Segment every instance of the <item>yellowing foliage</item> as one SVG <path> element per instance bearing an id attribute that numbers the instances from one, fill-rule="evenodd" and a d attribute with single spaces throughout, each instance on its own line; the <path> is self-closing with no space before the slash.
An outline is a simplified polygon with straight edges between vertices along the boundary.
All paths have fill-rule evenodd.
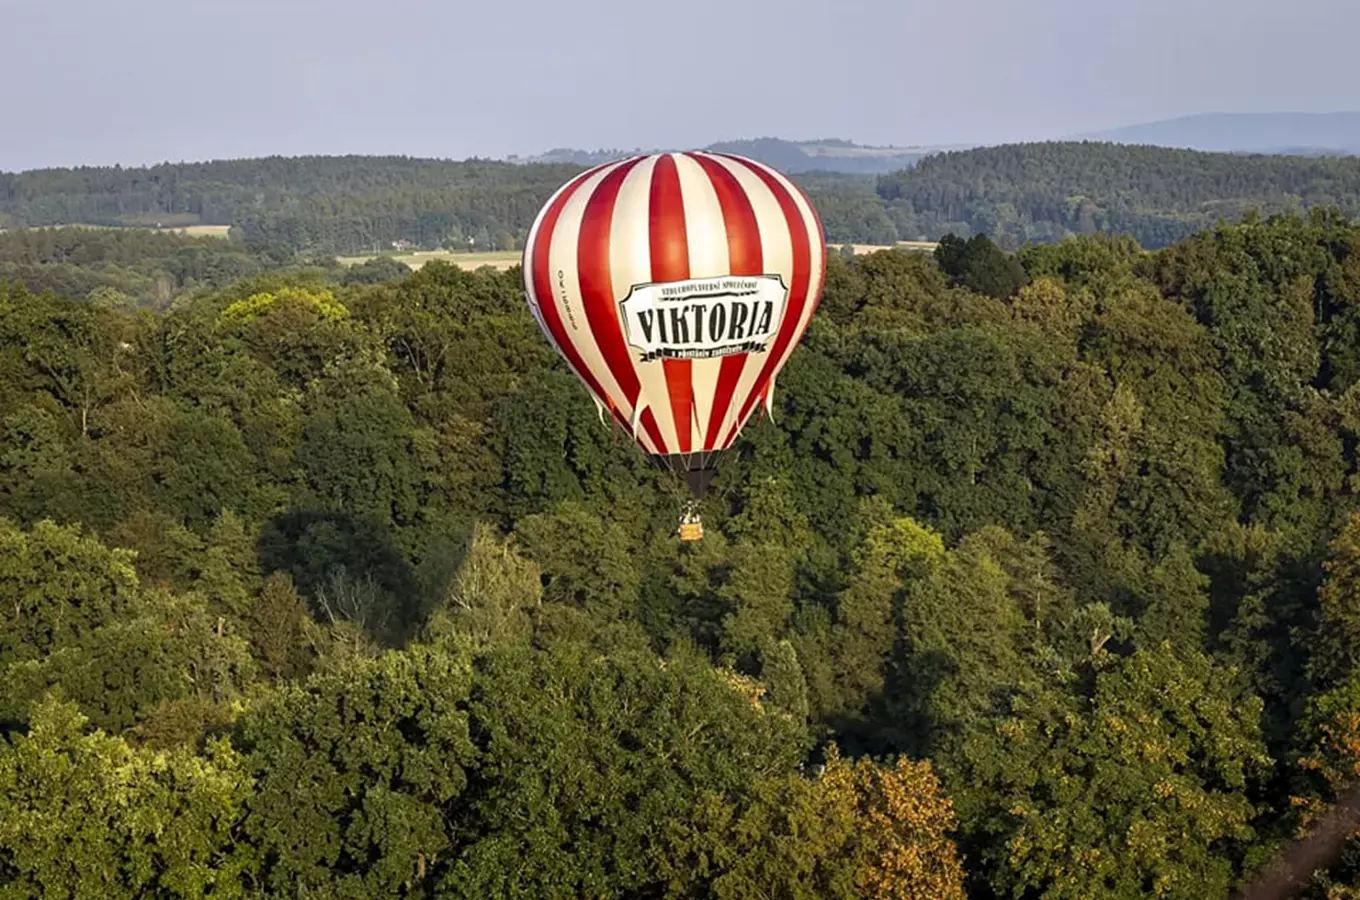
<path id="1" fill-rule="evenodd" d="M 1303 770 L 1317 773 L 1325 780 L 1327 788 L 1331 793 L 1339 793 L 1360 779 L 1360 712 L 1336 702 L 1344 697 L 1344 689 L 1330 696 L 1324 695 L 1320 719 L 1316 722 L 1313 752 L 1300 756 L 1297 764 Z M 1323 798 L 1315 795 L 1291 796 L 1291 804 L 1302 811 L 1296 836 L 1304 837 L 1317 820 L 1327 812 L 1327 806 Z M 1360 836 L 1360 830 L 1351 833 L 1352 838 Z"/>
<path id="2" fill-rule="evenodd" d="M 252 321 L 281 304 L 290 303 L 314 310 L 322 320 L 335 321 L 349 317 L 349 310 L 328 290 L 289 286 L 274 292 L 261 292 L 227 306 L 219 316 L 219 323 L 242 323 Z"/>
<path id="3" fill-rule="evenodd" d="M 757 710 L 763 710 L 761 701 L 767 692 L 768 687 L 758 680 L 729 668 L 724 667 L 717 670 L 718 675 L 726 684 L 743 697 Z"/>
<path id="4" fill-rule="evenodd" d="M 1298 762 L 1302 768 L 1321 772 L 1334 789 L 1340 789 L 1360 776 L 1360 713 L 1353 710 L 1342 710 L 1330 719 L 1319 724 L 1321 739 L 1320 754 L 1302 757 Z"/>
<path id="5" fill-rule="evenodd" d="M 735 797 L 705 791 L 687 821 L 668 823 L 669 855 L 662 868 L 673 895 L 711 894 L 724 900 L 767 900 L 772 897 L 898 900 L 962 900 L 964 896 L 962 863 L 949 833 L 956 825 L 955 813 L 929 763 L 900 759 L 890 766 L 865 759 L 846 761 L 832 744 L 825 765 L 817 776 L 792 774 L 756 779 L 751 794 Z"/>
<path id="6" fill-rule="evenodd" d="M 1091 305 L 1089 298 L 1069 297 L 1061 281 L 1050 276 L 1040 276 L 1031 283 L 1020 289 L 1009 302 L 1016 318 L 1036 324 L 1053 333 L 1067 337 L 1072 335 L 1081 327 L 1083 316 Z"/>
<path id="7" fill-rule="evenodd" d="M 836 797 L 853 797 L 856 842 L 860 845 L 855 880 L 862 897 L 886 900 L 946 900 L 964 897 L 962 866 L 953 841 L 947 836 L 956 823 L 954 811 L 929 763 L 901 757 L 890 768 L 863 758 L 851 764 L 842 759 L 833 745 L 819 788 Z"/>

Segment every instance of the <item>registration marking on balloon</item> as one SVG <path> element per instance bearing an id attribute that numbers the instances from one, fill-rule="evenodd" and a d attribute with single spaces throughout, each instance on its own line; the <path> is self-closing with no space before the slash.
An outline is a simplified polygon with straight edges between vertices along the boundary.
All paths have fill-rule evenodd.
<path id="1" fill-rule="evenodd" d="M 778 331 L 788 299 L 788 289 L 779 273 L 753 276 L 726 276 L 634 285 L 619 306 L 628 344 L 641 352 L 640 363 L 660 359 L 704 359 L 742 353 L 762 353 Z"/>
<path id="2" fill-rule="evenodd" d="M 570 295 L 566 286 L 565 274 L 564 270 L 560 269 L 557 272 L 557 279 L 560 301 L 566 313 L 568 320 L 574 332 L 579 330 L 574 311 L 571 304 Z"/>

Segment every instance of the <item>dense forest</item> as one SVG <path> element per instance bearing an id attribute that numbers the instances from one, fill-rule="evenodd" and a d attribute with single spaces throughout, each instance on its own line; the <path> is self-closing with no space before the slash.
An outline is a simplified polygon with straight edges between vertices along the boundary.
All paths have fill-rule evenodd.
<path id="1" fill-rule="evenodd" d="M 1266 214 L 1335 206 L 1349 215 L 1360 215 L 1360 159 L 1243 155 L 1085 142 L 1022 144 L 934 154 L 899 172 L 875 176 L 798 170 L 792 177 L 806 189 L 822 217 L 830 242 L 876 244 L 984 233 L 1006 248 L 1093 233 L 1130 234 L 1146 248 L 1161 248 L 1221 221 L 1234 222 L 1252 208 Z M 336 255 L 376 253 L 403 241 L 423 249 L 513 250 L 521 247 L 534 217 L 553 190 L 582 167 L 578 165 L 348 156 L 261 159 L 153 166 L 40 170 L 0 176 L 0 227 L 81 224 L 136 226 L 231 225 L 235 238 L 254 252 Z M 779 166 L 783 142 L 755 141 L 730 145 Z"/>
<path id="2" fill-rule="evenodd" d="M 705 505 L 706 537 L 689 545 L 674 537 L 685 489 L 602 422 L 524 308 L 519 270 L 470 272 L 437 262 L 411 274 L 372 268 L 346 282 L 326 270 L 265 269 L 222 284 L 201 273 L 167 305 L 101 304 L 11 282 L 0 288 L 0 897 L 583 897 L 1226 898 L 1309 826 L 1360 769 L 1360 224 L 1322 210 L 1202 230 L 1153 253 L 1128 238 L 1089 235 L 1006 254 L 984 237 L 946 239 L 934 256 L 889 250 L 847 260 L 832 253 L 822 306 L 777 383 L 773 420 L 751 421 Z M 1311 898 L 1357 896 L 1360 844 L 1313 879 Z M 53 257 L 42 236 L 5 250 L 11 264 Z M 132 247 L 107 245 L 86 262 L 138 265 Z M 175 257 L 148 238 L 146 259 Z"/>

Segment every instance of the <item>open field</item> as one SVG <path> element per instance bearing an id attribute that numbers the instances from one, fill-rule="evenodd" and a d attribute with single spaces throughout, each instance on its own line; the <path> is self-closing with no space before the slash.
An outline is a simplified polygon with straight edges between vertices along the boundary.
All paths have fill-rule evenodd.
<path id="1" fill-rule="evenodd" d="M 431 260 L 443 260 L 467 269 L 489 266 L 499 269 L 506 269 L 519 264 L 522 258 L 521 251 L 500 251 L 472 253 L 440 250 L 436 251 L 420 251 L 388 255 L 416 270 Z M 900 241 L 895 245 L 851 244 L 856 255 L 889 249 L 898 249 L 931 252 L 938 245 L 934 242 L 922 241 Z M 369 255 L 338 257 L 340 264 L 348 266 L 360 264 L 375 257 Z"/>
<path id="2" fill-rule="evenodd" d="M 191 236 L 206 236 L 227 238 L 231 225 L 195 225 L 179 228 L 166 228 L 161 230 L 178 232 Z"/>
<path id="3" fill-rule="evenodd" d="M 197 225 L 174 227 L 160 227 L 137 225 L 101 225 L 85 223 L 72 223 L 63 225 L 29 226 L 32 230 L 46 229 L 75 228 L 98 230 L 134 229 L 179 233 L 190 236 L 201 237 L 216 237 L 226 239 L 229 235 L 230 225 Z M 8 229 L 0 228 L 1 233 Z"/>
<path id="4" fill-rule="evenodd" d="M 925 241 L 899 241 L 894 245 L 850 244 L 855 254 L 860 255 L 875 252 L 880 250 L 897 249 L 927 252 L 933 252 L 938 245 L 937 242 Z M 833 244 L 832 246 L 845 246 L 842 244 Z"/>
<path id="5" fill-rule="evenodd" d="M 384 254 L 417 270 L 431 260 L 443 260 L 467 269 L 473 269 L 485 266 L 501 269 L 506 269 L 519 264 L 522 258 L 521 251 L 461 252 L 437 250 L 394 254 Z M 371 254 L 364 256 L 342 256 L 337 258 L 341 264 L 347 266 L 357 265 L 374 258 Z"/>

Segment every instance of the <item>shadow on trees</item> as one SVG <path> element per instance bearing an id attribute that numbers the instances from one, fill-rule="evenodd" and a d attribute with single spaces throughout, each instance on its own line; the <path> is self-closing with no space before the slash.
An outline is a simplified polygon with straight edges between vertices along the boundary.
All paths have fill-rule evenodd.
<path id="1" fill-rule="evenodd" d="M 1284 753 L 1294 737 L 1297 720 L 1305 711 L 1296 698 L 1306 695 L 1308 650 L 1297 638 L 1312 625 L 1311 600 L 1320 588 L 1323 558 L 1321 552 L 1314 550 L 1303 553 L 1283 553 L 1276 557 L 1211 553 L 1202 555 L 1197 566 L 1210 577 L 1209 633 L 1215 636 L 1210 649 L 1242 669 L 1266 704 L 1264 727 L 1267 745 L 1276 753 Z"/>
<path id="2" fill-rule="evenodd" d="M 381 646 L 400 647 L 413 637 L 425 617 L 427 606 L 419 575 L 394 542 L 390 526 L 346 512 L 326 509 L 296 509 L 273 518 L 264 527 L 256 545 L 262 572 L 289 572 L 317 620 L 324 623 L 353 622 Z"/>
<path id="3" fill-rule="evenodd" d="M 956 662 L 940 650 L 925 650 L 912 654 L 899 646 L 885 664 L 883 686 L 866 697 L 862 709 L 828 717 L 826 725 L 835 735 L 839 747 L 845 753 L 879 758 L 903 753 L 914 759 L 928 759 L 939 751 L 939 745 L 948 730 L 932 713 L 933 699 L 953 679 L 957 679 L 960 671 Z"/>

